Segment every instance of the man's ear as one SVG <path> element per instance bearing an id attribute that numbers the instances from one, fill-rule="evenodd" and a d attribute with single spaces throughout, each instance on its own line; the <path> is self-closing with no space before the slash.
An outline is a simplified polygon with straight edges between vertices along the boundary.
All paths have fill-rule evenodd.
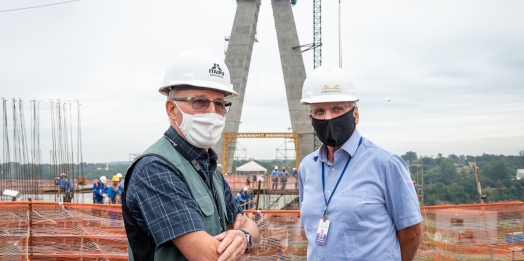
<path id="1" fill-rule="evenodd" d="M 169 100 L 167 100 L 165 105 L 166 111 L 167 114 L 169 118 L 173 121 L 177 120 L 176 119 L 176 117 L 175 110 L 177 109 L 173 101 Z"/>
<path id="2" fill-rule="evenodd" d="M 358 107 L 354 107 L 354 112 L 353 112 L 355 119 L 355 124 L 358 124 L 359 122 L 359 116 Z"/>

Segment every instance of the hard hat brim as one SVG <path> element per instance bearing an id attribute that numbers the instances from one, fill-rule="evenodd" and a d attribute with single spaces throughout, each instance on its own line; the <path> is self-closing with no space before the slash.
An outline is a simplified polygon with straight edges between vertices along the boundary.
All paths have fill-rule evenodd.
<path id="1" fill-rule="evenodd" d="M 304 105 L 312 104 L 316 103 L 335 102 L 358 102 L 359 100 L 356 96 L 350 95 L 324 95 L 322 96 L 318 96 L 309 98 L 301 99 L 301 104 Z"/>
<path id="2" fill-rule="evenodd" d="M 163 85 L 159 88 L 159 92 L 167 97 L 171 88 L 171 87 L 182 86 L 190 86 L 196 89 L 207 89 L 216 91 L 224 94 L 225 98 L 229 98 L 239 95 L 233 89 L 233 85 L 227 87 L 223 84 L 213 82 L 209 81 L 195 80 L 191 80 L 190 82 L 182 81 L 173 81 Z"/>

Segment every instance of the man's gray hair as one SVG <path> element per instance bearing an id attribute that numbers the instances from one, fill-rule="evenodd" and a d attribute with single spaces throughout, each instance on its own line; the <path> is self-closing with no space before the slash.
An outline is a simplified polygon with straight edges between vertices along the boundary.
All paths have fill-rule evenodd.
<path id="1" fill-rule="evenodd" d="M 177 94 L 180 89 L 174 88 L 172 87 L 168 93 L 167 100 L 171 100 L 174 99 L 176 94 Z"/>

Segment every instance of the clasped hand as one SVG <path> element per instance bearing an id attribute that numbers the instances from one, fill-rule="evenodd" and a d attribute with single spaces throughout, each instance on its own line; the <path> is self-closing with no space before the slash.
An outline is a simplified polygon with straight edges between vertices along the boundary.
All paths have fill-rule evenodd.
<path id="1" fill-rule="evenodd" d="M 247 244 L 246 234 L 240 230 L 237 230 L 244 224 L 245 220 L 243 218 L 242 214 L 238 214 L 234 223 L 233 227 L 234 228 L 213 237 L 220 242 L 217 248 L 217 252 L 219 255 L 218 261 L 230 261 L 245 260 L 245 256 L 244 254 Z"/>

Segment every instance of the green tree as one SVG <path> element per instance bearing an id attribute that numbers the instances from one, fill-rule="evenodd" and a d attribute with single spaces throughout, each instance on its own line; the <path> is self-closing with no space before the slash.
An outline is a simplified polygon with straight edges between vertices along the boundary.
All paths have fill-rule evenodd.
<path id="1" fill-rule="evenodd" d="M 416 159 L 417 161 L 417 156 L 416 152 L 409 151 L 407 152 L 406 153 L 406 154 L 401 156 L 401 158 L 402 158 L 407 162 L 411 163 L 415 163 Z"/>

